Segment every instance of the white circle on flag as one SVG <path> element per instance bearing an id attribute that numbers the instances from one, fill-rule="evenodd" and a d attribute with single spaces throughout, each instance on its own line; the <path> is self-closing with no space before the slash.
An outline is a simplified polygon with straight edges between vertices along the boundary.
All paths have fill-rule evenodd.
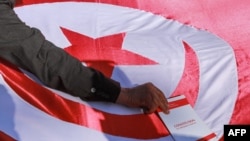
<path id="1" fill-rule="evenodd" d="M 126 33 L 122 47 L 123 50 L 127 50 L 148 58 L 158 63 L 158 65 L 141 65 L 137 66 L 132 64 L 130 65 L 116 65 L 113 73 L 112 78 L 120 82 L 122 86 L 130 87 L 136 85 L 150 81 L 159 87 L 165 93 L 167 97 L 174 91 L 182 75 L 184 67 L 184 58 L 185 54 L 181 38 L 172 34 L 169 25 L 173 22 L 162 17 L 134 9 L 104 4 L 88 3 L 66 2 L 67 3 L 44 4 L 28 6 L 24 6 L 16 9 L 16 11 L 20 16 L 20 18 L 32 27 L 36 27 L 41 30 L 48 40 L 60 47 L 67 47 L 71 44 L 62 32 L 61 27 L 66 28 L 78 33 L 88 36 L 93 39 L 120 33 Z M 176 28 L 182 24 L 177 24 Z"/>
<path id="2" fill-rule="evenodd" d="M 29 25 L 40 29 L 48 40 L 63 48 L 70 45 L 69 41 L 62 32 L 60 27 L 66 28 L 78 33 L 94 38 L 98 38 L 119 33 L 126 33 L 122 46 L 122 50 L 127 50 L 148 58 L 158 63 L 157 65 L 145 65 L 141 66 L 131 65 L 117 65 L 113 71 L 112 78 L 120 82 L 122 86 L 130 87 L 136 85 L 150 81 L 160 88 L 168 98 L 175 89 L 181 79 L 185 65 L 185 53 L 183 41 L 189 44 L 195 52 L 198 58 L 200 74 L 196 74 L 200 76 L 199 85 L 199 94 L 194 108 L 204 121 L 220 135 L 223 133 L 219 131 L 223 125 L 229 122 L 234 107 L 237 94 L 237 75 L 235 59 L 232 49 L 226 42 L 214 35 L 204 30 L 197 29 L 163 17 L 147 12 L 130 8 L 98 3 L 70 2 L 62 2 L 60 3 L 40 4 L 20 7 L 15 9 L 21 19 Z M 129 114 L 140 113 L 140 111 L 128 109 L 117 106 L 98 103 L 90 104 L 94 107 L 110 113 L 121 114 Z M 228 111 L 224 111 L 223 107 L 227 107 Z"/>

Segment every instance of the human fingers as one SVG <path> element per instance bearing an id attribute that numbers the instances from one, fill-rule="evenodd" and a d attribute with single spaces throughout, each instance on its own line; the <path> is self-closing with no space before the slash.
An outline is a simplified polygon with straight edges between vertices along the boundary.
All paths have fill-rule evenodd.
<path id="1" fill-rule="evenodd" d="M 143 108 L 143 112 L 146 114 L 150 114 L 155 112 L 158 108 L 159 107 L 157 103 L 157 101 L 155 98 L 150 102 L 152 103 L 150 103 L 145 107 L 141 107 Z"/>
<path id="2" fill-rule="evenodd" d="M 143 103 L 146 105 L 140 105 L 145 107 L 143 109 L 144 113 L 145 113 L 149 114 L 155 112 L 159 107 L 165 114 L 169 113 L 168 108 L 168 103 L 162 91 L 155 86 L 151 83 L 150 82 L 143 85 L 146 86 L 146 91 L 147 89 L 146 94 L 148 95 L 146 99 L 145 100 L 146 103 Z"/>
<path id="3" fill-rule="evenodd" d="M 154 87 L 154 89 L 157 101 L 158 107 L 160 107 L 161 110 L 166 114 L 168 114 L 169 113 L 168 102 L 165 96 L 161 90 L 156 87 Z"/>
<path id="4" fill-rule="evenodd" d="M 162 98 L 158 101 L 160 101 L 159 104 L 160 109 L 164 112 L 162 113 L 168 114 L 169 112 L 169 110 L 166 98 Z"/>

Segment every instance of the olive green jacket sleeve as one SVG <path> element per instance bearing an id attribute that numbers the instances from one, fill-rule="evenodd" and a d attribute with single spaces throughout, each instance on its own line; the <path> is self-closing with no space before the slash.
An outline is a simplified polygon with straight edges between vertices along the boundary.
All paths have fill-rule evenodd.
<path id="1" fill-rule="evenodd" d="M 62 49 L 57 47 L 52 43 L 46 40 L 45 38 L 39 30 L 35 28 L 31 28 L 21 21 L 14 12 L 12 8 L 14 1 L 4 0 L 0 0 L 0 58 L 4 59 L 24 69 L 29 71 L 35 75 L 46 85 L 53 88 L 65 91 L 84 100 L 105 101 L 115 102 L 120 92 L 121 88 L 119 83 L 106 77 L 100 72 L 96 70 L 83 66 L 81 62 L 76 59 L 68 54 Z"/>

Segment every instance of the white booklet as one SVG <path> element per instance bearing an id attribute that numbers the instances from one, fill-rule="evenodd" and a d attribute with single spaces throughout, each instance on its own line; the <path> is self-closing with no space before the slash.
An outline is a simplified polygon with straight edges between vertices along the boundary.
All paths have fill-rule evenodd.
<path id="1" fill-rule="evenodd" d="M 171 135 L 175 141 L 217 141 L 216 134 L 212 132 L 196 113 L 189 103 L 184 95 L 180 95 L 180 96 L 173 97 L 168 99 L 169 104 L 170 112 L 169 114 L 164 114 L 163 112 L 159 112 L 159 115 L 165 125 L 169 131 Z"/>

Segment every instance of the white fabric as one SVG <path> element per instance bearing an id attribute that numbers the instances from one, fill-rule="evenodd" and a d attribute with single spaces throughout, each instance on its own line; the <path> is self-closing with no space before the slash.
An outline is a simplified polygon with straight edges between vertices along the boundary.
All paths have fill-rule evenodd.
<path id="1" fill-rule="evenodd" d="M 182 41 L 187 42 L 195 52 L 198 58 L 200 71 L 199 90 L 199 95 L 194 108 L 199 115 L 217 135 L 221 136 L 223 133 L 223 125 L 229 122 L 234 106 L 237 93 L 237 78 L 236 65 L 232 48 L 224 41 L 211 33 L 170 20 L 139 10 L 111 5 L 91 3 L 64 2 L 58 3 L 33 5 L 20 7 L 15 9 L 21 19 L 31 26 L 39 28 L 44 34 L 46 38 L 62 48 L 71 45 L 60 29 L 60 26 L 88 36 L 94 38 L 125 32 L 126 36 L 124 40 L 122 48 L 129 51 L 145 56 L 159 63 L 155 65 L 136 66 L 130 65 L 116 66 L 112 74 L 112 78 L 121 82 L 122 86 L 129 87 L 150 81 L 157 85 L 165 94 L 167 98 L 172 94 L 181 78 L 184 69 L 185 57 L 185 51 Z M 64 122 L 49 116 L 33 107 L 33 106 L 24 101 L 13 92 L 1 77 L 0 82 L 1 85 L 0 90 L 0 129 L 16 139 L 28 141 L 40 140 L 67 141 L 72 140 L 76 141 L 81 140 L 97 140 L 101 141 L 110 140 L 136 140 L 104 134 L 94 130 Z M 116 114 L 127 115 L 141 113 L 141 109 L 130 109 L 112 104 L 102 103 L 90 103 L 82 102 L 104 111 Z M 81 102 L 76 98 L 71 97 L 61 92 L 57 93 L 72 100 Z M 156 140 L 172 140 L 170 136 Z M 73 130 L 75 132 L 68 132 Z"/>

